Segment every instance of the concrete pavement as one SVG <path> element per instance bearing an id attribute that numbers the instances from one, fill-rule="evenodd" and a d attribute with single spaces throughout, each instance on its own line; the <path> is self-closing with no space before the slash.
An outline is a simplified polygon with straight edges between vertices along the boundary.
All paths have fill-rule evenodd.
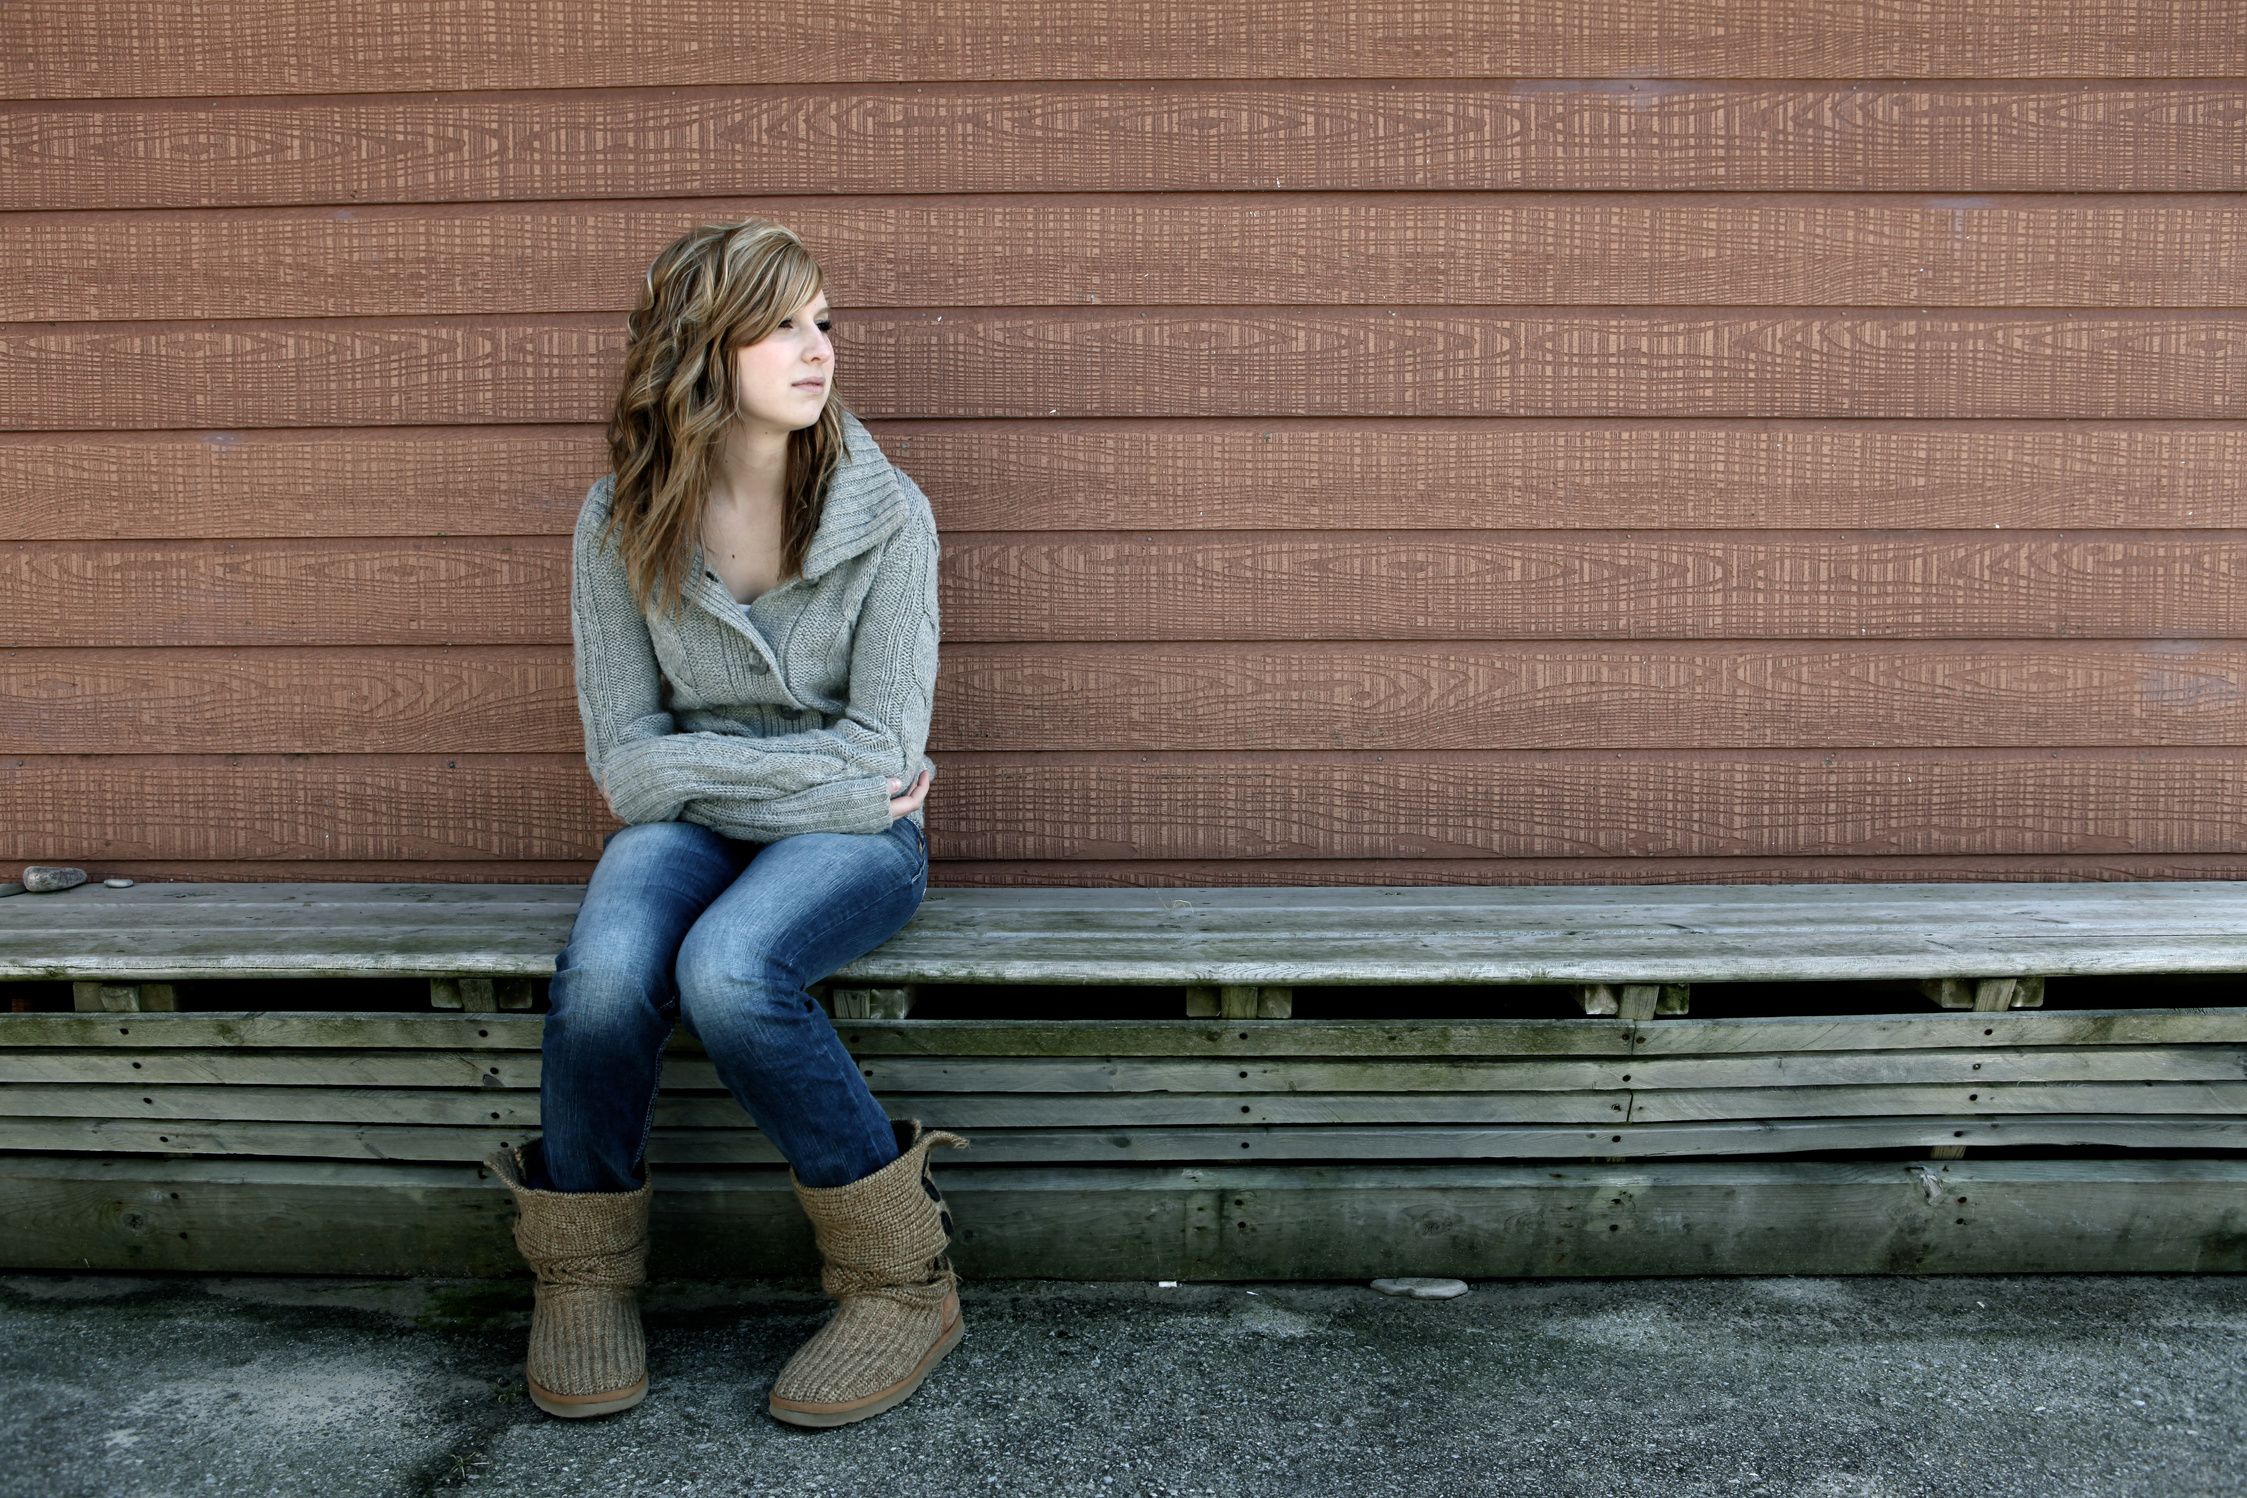
<path id="1" fill-rule="evenodd" d="M 2038 1498 L 2247 1493 L 2247 1280 L 2234 1277 L 2062 1277 L 1485 1282 L 1456 1302 L 1395 1301 L 1355 1285 L 973 1284 L 965 1289 L 968 1338 L 911 1404 L 869 1423 L 826 1433 L 792 1430 L 761 1413 L 768 1379 L 826 1307 L 808 1283 L 658 1283 L 647 1292 L 654 1393 L 629 1414 L 574 1424 L 543 1417 L 521 1394 L 519 1357 L 527 1287 L 513 1283 L 14 1276 L 0 1281 L 0 1492 L 14 1498 L 152 1498 L 156 1495 L 870 1495 L 1412 1495 L 1538 1494 Z"/>

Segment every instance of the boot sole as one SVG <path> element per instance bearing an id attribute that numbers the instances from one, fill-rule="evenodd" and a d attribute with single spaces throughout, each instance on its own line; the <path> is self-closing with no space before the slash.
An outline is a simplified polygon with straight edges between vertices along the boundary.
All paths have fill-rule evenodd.
<path id="1" fill-rule="evenodd" d="M 590 1396 L 569 1396 L 553 1394 L 526 1378 L 525 1382 L 530 1398 L 537 1407 L 551 1415 L 566 1419 L 585 1418 L 610 1414 L 634 1407 L 645 1399 L 648 1389 L 648 1380 L 644 1376 L 637 1384 L 624 1391 Z"/>
<path id="2" fill-rule="evenodd" d="M 836 1404 L 793 1404 L 771 1399 L 768 1409 L 773 1418 L 799 1427 L 831 1428 L 864 1420 L 893 1408 L 914 1394 L 937 1363 L 961 1342 L 964 1332 L 964 1317 L 957 1317 L 907 1378 L 891 1388 L 860 1400 Z"/>

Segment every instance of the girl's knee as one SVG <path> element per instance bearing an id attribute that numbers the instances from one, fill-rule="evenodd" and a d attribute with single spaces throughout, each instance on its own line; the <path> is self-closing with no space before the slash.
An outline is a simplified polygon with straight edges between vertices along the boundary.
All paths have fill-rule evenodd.
<path id="1" fill-rule="evenodd" d="M 681 1006 L 689 1022 L 708 1044 L 712 1032 L 738 1028 L 752 1032 L 767 1026 L 797 1023 L 819 1011 L 818 1003 L 807 994 L 800 977 L 761 951 L 727 950 L 722 942 L 698 942 L 691 936 L 679 954 L 677 973 Z"/>
<path id="2" fill-rule="evenodd" d="M 636 1033 L 670 1006 L 672 995 L 664 975 L 635 965 L 595 960 L 573 964 L 566 960 L 550 982 L 548 1028 L 563 1028 L 574 1034 L 613 1033 L 620 1036 Z"/>

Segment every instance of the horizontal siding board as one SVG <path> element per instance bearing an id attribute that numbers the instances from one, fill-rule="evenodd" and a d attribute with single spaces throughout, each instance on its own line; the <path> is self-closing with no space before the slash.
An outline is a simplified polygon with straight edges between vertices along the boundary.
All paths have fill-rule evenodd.
<path id="1" fill-rule="evenodd" d="M 1301 859 L 1173 859 L 939 860 L 932 869 L 931 887 L 982 888 L 1092 887 L 1109 888 L 1446 886 L 1831 884 L 1987 882 L 2100 882 L 2247 878 L 2247 851 L 2228 854 L 2124 854 L 1960 856 L 1825 856 L 1677 857 Z M 262 874 L 256 864 L 119 864 L 121 871 L 148 870 L 152 876 L 194 879 L 325 878 L 327 864 Z M 448 878 L 445 865 L 427 864 L 413 878 Z M 347 877 L 379 879 L 385 866 L 367 864 Z"/>
<path id="2" fill-rule="evenodd" d="M 446 649 L 112 650 L 0 650 L 0 754 L 73 752 L 198 753 L 358 753 L 553 752 L 581 743 L 569 650 L 562 646 Z"/>
<path id="3" fill-rule="evenodd" d="M 2016 642 L 1810 647 L 1729 642 L 1675 647 L 1437 645 L 1414 649 L 1352 645 L 950 645 L 944 655 L 931 748 L 1078 750 L 1407 749 L 2165 744 L 2247 744 L 2247 646 L 2180 641 L 2045 645 Z M 0 723 L 7 722 L 7 688 L 0 684 Z"/>
<path id="4" fill-rule="evenodd" d="M 2236 854 L 2247 811 L 2242 750 L 1836 751 L 1829 753 L 1616 751 L 1359 756 L 950 755 L 930 800 L 930 843 L 938 858 L 1005 861 L 1046 859 L 1723 858 Z M 575 755 L 467 757 L 12 757 L 0 762 L 0 794 L 25 811 L 0 830 L 0 856 L 22 859 L 559 859 L 592 857 L 610 821 Z"/>
<path id="5" fill-rule="evenodd" d="M 578 426 L 34 434 L 0 433 L 0 539 L 84 541 L 97 538 L 375 537 L 444 535 L 569 535 L 590 482 L 608 467 L 600 427 Z"/>
<path id="6" fill-rule="evenodd" d="M 485 539 L 37 543 L 0 552 L 0 583 L 28 609 L 51 609 L 46 623 L 17 633 L 18 644 L 170 646 L 361 644 L 568 645 L 569 542 L 560 536 L 511 540 Z"/>
<path id="7" fill-rule="evenodd" d="M 1649 9 L 1588 0 L 1325 3 L 1321 0 L 1270 0 L 1220 7 L 1117 6 L 1105 0 L 973 0 L 924 10 L 865 0 L 790 11 L 786 28 L 744 28 L 738 7 L 715 0 L 678 0 L 657 9 L 617 0 L 458 4 L 434 0 L 273 0 L 252 8 L 200 5 L 184 0 L 110 0 L 95 23 L 71 0 L 35 0 L 14 7 L 0 50 L 6 98 L 176 96 L 183 76 L 216 95 L 942 80 L 1354 77 L 2156 77 L 2219 74 L 2238 64 L 2237 12 L 2223 0 L 2099 0 L 2057 9 L 2036 0 L 1976 0 L 1967 4 L 1862 0 L 1701 0 Z"/>
<path id="8" fill-rule="evenodd" d="M 2045 882 L 2247 879 L 2247 850 L 2237 854 L 1879 857 L 1455 859 L 937 860 L 932 867 L 931 887 L 1098 887 L 1480 885 L 1732 885 L 1813 882 L 1841 885 L 1902 881 L 1937 883 L 1996 881 Z M 595 867 L 595 859 L 518 861 L 487 859 L 191 860 L 105 857 L 80 860 L 97 877 L 258 883 L 279 880 L 411 881 L 471 884 L 585 883 Z M 267 994 L 244 1002 L 272 1002 Z"/>
<path id="9" fill-rule="evenodd" d="M 0 217 L 0 260 L 22 271 L 0 294 L 0 321 L 532 314 L 628 311 L 653 252 L 690 226 L 759 216 L 783 220 L 812 245 L 843 306 L 1292 305 L 1511 305 L 2183 307 L 2237 304 L 2247 274 L 2247 204 L 2229 197 L 1992 197 L 1517 194 L 1265 194 L 988 195 L 839 201 L 793 198 L 131 212 L 31 213 Z"/>
<path id="10" fill-rule="evenodd" d="M 1891 855 L 2237 851 L 2247 816 L 2238 751 L 1921 751 L 1916 752 L 1511 754 L 1296 757 L 953 756 L 930 801 L 932 847 L 945 858 L 1119 858 L 1493 856 Z"/>
<path id="11" fill-rule="evenodd" d="M 2192 689 L 2191 641 L 2247 635 L 2242 547 L 2229 536 L 2193 533 L 2077 538 L 2049 534 L 1867 537 L 1825 534 L 1308 534 L 1013 537 L 955 533 L 946 539 L 939 580 L 947 641 L 1628 639 L 2175 638 L 2146 648 L 2160 674 L 2148 687 Z M 566 645 L 569 544 L 560 537 L 489 539 L 26 543 L 0 551 L 0 583 L 16 601 L 19 646 Z"/>
<path id="12" fill-rule="evenodd" d="M 1459 420 L 1275 420 L 874 422 L 876 438 L 930 495 L 945 530 L 1467 529 L 1797 528 L 2247 528 L 2247 423 Z M 23 540 L 568 534 L 588 482 L 608 465 L 598 426 L 0 434 L 0 537 Z"/>
<path id="13" fill-rule="evenodd" d="M 614 826 L 578 755 L 551 754 L 473 758 L 343 756 L 210 758 L 177 756 L 0 759 L 0 799 L 21 810 L 0 835 L 4 856 L 29 860 L 147 857 L 289 860 L 293 859 L 572 860 L 598 857 L 601 835 Z"/>
<path id="14" fill-rule="evenodd" d="M 1641 534 L 1294 536 L 1278 533 L 1127 538 L 952 536 L 943 563 L 948 640 L 1257 639 L 2068 637 L 2241 634 L 2247 623 L 2247 594 L 2237 579 L 2242 554 L 2228 537 L 1887 536 L 1868 538 L 1800 533 L 1712 536 Z"/>
<path id="15" fill-rule="evenodd" d="M 954 644 L 944 653 L 930 751 L 960 750 L 1330 750 L 2116 745 L 2247 745 L 2247 647 L 2223 642 L 2163 641 L 2045 645 L 1935 642 L 1923 647 L 1712 644 L 1660 648 L 1582 645 L 1536 646 L 1024 646 Z M 569 651 L 558 645 L 419 650 L 405 647 L 218 649 L 19 649 L 0 651 L 0 753 L 490 753 L 566 751 L 580 742 Z"/>
<path id="16" fill-rule="evenodd" d="M 1810 652 L 1718 646 L 1676 651 L 1445 649 L 1401 654 L 1338 646 L 1284 652 L 1210 648 L 1149 654 L 1142 647 L 1035 652 L 956 646 L 941 677 L 934 749 L 1061 749 L 1679 747 L 1922 744 L 2243 743 L 2241 660 L 2237 650 L 2180 643 L 2049 649 L 1944 646 L 1901 656 L 1892 648 Z M 0 752 L 95 752 L 125 744 L 140 752 L 543 751 L 574 744 L 578 728 L 566 656 L 547 646 L 511 651 L 388 652 L 14 651 L 0 656 Z"/>
<path id="17" fill-rule="evenodd" d="M 22 210 L 707 196 L 712 180 L 737 181 L 759 193 L 1333 190 L 2130 191 L 2228 191 L 2247 186 L 2247 80 L 1949 83 L 1418 80 L 1266 83 L 826 85 L 0 105 L 0 207 Z"/>
<path id="18" fill-rule="evenodd" d="M 2247 311 L 2057 313 L 2049 312 L 1753 311 L 1161 308 L 867 312 L 838 325 L 838 390 L 871 417 L 1499 416 L 2211 419 L 2247 417 Z M 549 317 L 9 325 L 0 329 L 0 399 L 12 430 L 576 422 L 604 418 L 622 351 L 621 321 L 610 314 Z"/>

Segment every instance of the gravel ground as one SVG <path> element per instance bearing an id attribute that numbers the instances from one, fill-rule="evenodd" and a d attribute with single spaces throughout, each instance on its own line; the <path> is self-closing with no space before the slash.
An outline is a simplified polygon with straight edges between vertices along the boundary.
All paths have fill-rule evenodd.
<path id="1" fill-rule="evenodd" d="M 23 1276 L 0 1280 L 0 1492 L 31 1498 L 158 1495 L 665 1494 L 1405 1495 L 1438 1498 L 1472 1494 L 1789 1495 L 1841 1498 L 2247 1493 L 2247 1280 L 2233 1277 L 2044 1277 L 1486 1282 L 1454 1302 L 1394 1301 L 1355 1285 L 972 1284 L 964 1290 L 968 1338 L 909 1405 L 861 1426 L 811 1433 L 771 1423 L 761 1411 L 768 1378 L 825 1311 L 809 1283 L 659 1283 L 647 1291 L 654 1393 L 637 1411 L 581 1424 L 545 1418 L 523 1397 L 518 1363 L 527 1290 L 517 1283 Z"/>

